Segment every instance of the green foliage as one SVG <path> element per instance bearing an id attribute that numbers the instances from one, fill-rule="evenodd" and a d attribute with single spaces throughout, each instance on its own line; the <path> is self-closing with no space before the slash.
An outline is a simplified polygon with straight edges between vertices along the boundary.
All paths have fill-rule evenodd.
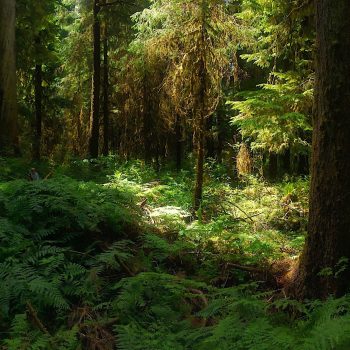
<path id="1" fill-rule="evenodd" d="M 17 31 L 16 36 L 17 58 L 17 80 L 20 121 L 22 129 L 22 146 L 28 153 L 33 142 L 33 131 L 35 123 L 36 98 L 35 96 L 36 68 L 40 66 L 42 82 L 41 86 L 42 90 L 42 111 L 45 117 L 45 127 L 42 131 L 43 154 L 47 155 L 54 151 L 55 145 L 59 142 L 62 129 L 62 108 L 65 102 L 59 93 L 58 78 L 58 72 L 61 62 L 58 52 L 59 45 L 64 36 L 57 16 L 58 10 L 62 5 L 62 0 L 36 1 L 38 0 L 28 1 L 19 0 L 16 2 L 17 8 Z"/>
<path id="2" fill-rule="evenodd" d="M 135 15 L 138 38 L 136 44 L 144 43 L 146 59 L 155 58 L 167 60 L 167 70 L 163 80 L 163 85 L 168 89 L 163 96 L 170 100 L 176 111 L 184 115 L 193 114 L 192 127 L 195 131 L 198 127 L 199 108 L 203 109 L 204 116 L 208 116 L 216 110 L 222 89 L 222 76 L 229 69 L 230 57 L 235 56 L 235 51 L 239 41 L 243 36 L 241 29 L 233 15 L 221 1 L 211 0 L 190 1 L 186 0 L 166 1 L 158 0 L 152 2 L 151 7 Z M 205 85 L 202 106 L 200 100 L 201 79 L 205 80 Z M 203 72 L 201 67 L 203 62 Z"/>
<path id="3" fill-rule="evenodd" d="M 0 292 L 1 315 L 4 321 L 15 317 L 12 334 L 17 334 L 18 339 L 4 342 L 10 349 L 27 348 L 24 344 L 30 344 L 30 349 L 73 348 L 77 345 L 77 329 L 61 329 L 61 322 L 68 317 L 73 305 L 83 303 L 95 303 L 99 298 L 100 290 L 107 282 L 104 271 L 111 270 L 120 271 L 120 262 L 125 262 L 133 256 L 131 240 L 125 240 L 130 229 L 137 232 L 138 211 L 132 206 L 130 194 L 123 192 L 113 184 L 109 186 L 101 186 L 91 183 L 78 182 L 69 178 L 61 178 L 57 180 L 47 180 L 36 182 L 13 181 L 1 184 L 0 205 L 1 209 L 0 224 L 0 274 L 2 281 Z M 28 303 L 32 304 L 38 315 L 49 328 L 57 330 L 57 347 L 51 344 L 56 344 L 56 335 L 52 337 L 42 334 L 29 318 L 27 323 L 21 314 L 28 309 Z M 102 242 L 108 245 L 103 247 Z"/>
<path id="4" fill-rule="evenodd" d="M 95 257 L 99 267 L 102 263 L 107 268 L 115 269 L 119 269 L 121 263 L 126 261 L 132 257 L 132 252 L 130 246 L 134 243 L 127 240 L 119 241 L 114 243 L 104 252 Z"/>
<path id="5" fill-rule="evenodd" d="M 350 341 L 347 330 L 349 319 L 349 296 L 336 300 L 331 299 L 325 303 L 315 302 L 304 304 L 290 300 L 278 301 L 274 303 L 266 303 L 265 299 L 268 295 L 257 292 L 255 285 L 243 285 L 239 287 L 209 290 L 207 295 L 209 299 L 208 303 L 195 317 L 202 320 L 211 320 L 211 326 L 197 328 L 181 319 L 188 314 L 187 305 L 183 300 L 184 296 L 189 293 L 185 289 L 193 286 L 186 281 L 179 281 L 170 276 L 156 274 L 142 275 L 124 282 L 124 289 L 117 304 L 125 313 L 123 318 L 127 324 L 117 328 L 121 349 L 187 349 L 204 350 L 209 349 L 272 350 L 282 349 L 346 349 Z M 293 319 L 285 310 L 292 309 L 299 317 Z M 130 309 L 130 305 L 134 305 L 141 310 Z M 182 300 L 182 308 L 176 307 Z M 135 293 L 141 289 L 143 294 Z M 207 290 L 203 285 L 198 286 Z"/>
<path id="6" fill-rule="evenodd" d="M 314 28 L 312 24 L 313 9 L 310 1 L 266 0 L 242 0 L 238 16 L 250 28 L 247 32 L 248 39 L 243 43 L 241 54 L 248 75 L 255 69 L 253 65 L 259 67 L 259 76 L 242 88 L 248 91 L 239 92 L 228 98 L 235 114 L 231 118 L 232 126 L 237 127 L 245 143 L 249 145 L 256 155 L 279 154 L 291 155 L 292 159 L 301 155 L 306 156 L 310 153 L 311 133 L 311 119 L 313 99 L 314 72 L 313 63 Z"/>
<path id="7" fill-rule="evenodd" d="M 186 172 L 176 175 L 166 172 L 157 175 L 157 181 L 147 183 L 152 177 L 152 171 L 141 163 L 129 162 L 116 169 L 119 163 L 114 160 L 100 159 L 90 166 L 82 162 L 59 168 L 55 179 L 32 182 L 18 180 L 0 183 L 0 315 L 1 346 L 7 350 L 29 349 L 52 350 L 100 349 L 111 348 L 137 350 L 191 349 L 195 350 L 222 349 L 260 350 L 299 349 L 346 350 L 350 342 L 348 329 L 350 309 L 349 296 L 324 302 L 302 303 L 284 298 L 264 283 L 252 283 L 252 275 L 246 271 L 235 270 L 234 265 L 240 264 L 248 267 L 267 268 L 280 259 L 287 259 L 301 251 L 302 228 L 288 227 L 287 222 L 307 206 L 308 181 L 287 179 L 282 183 L 273 186 L 253 177 L 247 177 L 236 189 L 222 182 L 222 178 L 208 178 L 206 201 L 201 221 L 188 221 L 180 215 L 175 226 L 173 218 L 165 216 L 156 230 L 148 213 L 160 208 L 169 201 L 176 207 L 187 209 L 189 176 Z M 78 181 L 61 175 L 70 173 L 90 178 L 96 176 L 95 166 L 111 172 L 110 182 L 103 184 Z M 133 203 L 147 197 L 149 202 L 143 216 Z M 334 273 L 340 273 L 348 261 L 341 259 Z M 22 165 L 3 163 L 5 167 L 21 169 Z"/>
<path id="8" fill-rule="evenodd" d="M 237 97 L 244 99 L 240 101 L 231 102 L 233 109 L 239 111 L 238 115 L 232 118 L 232 124 L 238 126 L 244 140 L 249 142 L 253 150 L 256 149 L 267 152 L 280 153 L 290 150 L 295 154 L 307 154 L 310 146 L 311 117 L 310 117 L 313 98 L 311 82 L 303 81 L 301 77 L 292 72 L 287 73 L 274 73 L 275 80 L 274 83 L 264 84 L 260 85 L 260 89 L 256 91 L 250 91 L 238 93 Z"/>
<path id="9" fill-rule="evenodd" d="M 313 8 L 311 3 L 307 1 L 269 0 L 243 0 L 239 17 L 244 21 L 250 24 L 250 32 L 251 40 L 247 42 L 251 51 L 243 55 L 243 58 L 253 62 L 260 67 L 267 67 L 277 69 L 281 66 L 286 65 L 293 65 L 298 68 L 310 65 L 314 35 L 314 29 L 310 20 L 313 14 Z"/>
<path id="10" fill-rule="evenodd" d="M 281 288 L 302 249 L 307 225 L 309 179 L 287 176 L 278 183 L 271 184 L 252 174 L 233 180 L 232 158 L 242 140 L 253 152 L 254 160 L 270 154 L 286 155 L 291 160 L 309 155 L 314 76 L 313 71 L 314 34 L 312 0 L 174 0 L 98 1 L 99 12 L 96 18 L 101 26 L 101 56 L 104 60 L 102 86 L 107 88 L 108 100 L 110 148 L 119 154 L 93 159 L 85 159 L 89 133 L 91 103 L 93 1 L 55 0 L 17 0 L 17 69 L 20 141 L 24 156 L 28 154 L 35 139 L 35 73 L 39 65 L 42 72 L 42 138 L 40 142 L 46 162 L 35 164 L 28 160 L 0 158 L 0 348 L 4 350 L 189 350 L 308 350 L 348 350 L 350 346 L 350 296 L 303 302 L 288 299 Z M 199 211 L 191 212 L 194 156 L 202 135 L 205 139 L 208 157 L 203 177 L 204 195 Z M 349 265 L 348 258 L 341 258 L 335 266 L 322 269 L 320 276 L 340 278 Z M 28 171 L 35 165 L 44 181 L 26 182 Z M 170 161 L 183 164 L 175 173 Z"/>

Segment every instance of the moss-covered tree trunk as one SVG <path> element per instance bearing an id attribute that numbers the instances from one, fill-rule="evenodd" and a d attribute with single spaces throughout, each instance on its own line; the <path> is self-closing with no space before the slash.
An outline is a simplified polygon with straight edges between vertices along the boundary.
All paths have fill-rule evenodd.
<path id="1" fill-rule="evenodd" d="M 350 286 L 350 271 L 349 267 L 350 251 L 350 164 L 349 160 L 350 150 L 350 6 L 350 0 L 316 0 L 317 31 L 317 73 L 313 144 L 312 175 L 310 213 L 308 235 L 295 280 L 291 290 L 296 297 L 301 298 L 326 297 L 330 294 L 343 295 Z"/>
<path id="2" fill-rule="evenodd" d="M 194 210 L 197 211 L 201 207 L 203 194 L 204 161 L 205 155 L 205 124 L 206 102 L 207 82 L 206 73 L 205 30 L 206 32 L 205 23 L 205 15 L 203 11 L 202 27 L 201 29 L 200 50 L 201 48 L 200 54 L 198 74 L 200 80 L 199 85 L 197 110 L 194 112 L 198 115 L 194 118 L 197 119 L 195 127 L 196 127 L 196 144 L 197 150 L 196 173 L 196 178 L 194 194 Z"/>
<path id="3" fill-rule="evenodd" d="M 103 155 L 107 156 L 109 152 L 109 141 L 110 137 L 109 126 L 109 74 L 108 51 L 108 31 L 107 24 L 105 21 L 103 29 Z"/>
<path id="4" fill-rule="evenodd" d="M 16 68 L 15 45 L 15 22 L 16 15 L 15 10 L 16 4 L 16 0 L 0 0 L 0 154 L 14 153 L 18 153 L 18 138 L 17 115 L 16 81 Z"/>
<path id="5" fill-rule="evenodd" d="M 203 116 L 201 116 L 198 127 L 198 133 L 196 136 L 197 140 L 196 144 L 197 148 L 196 173 L 196 178 L 194 196 L 194 210 L 197 211 L 201 207 L 203 194 L 203 188 L 204 166 L 204 139 L 204 125 L 205 125 Z"/>
<path id="6" fill-rule="evenodd" d="M 90 157 L 94 158 L 98 158 L 99 144 L 100 114 L 100 102 L 101 76 L 101 27 L 99 17 L 100 8 L 98 0 L 94 0 L 93 9 L 93 78 L 92 83 L 91 106 L 90 126 L 89 147 L 89 153 Z"/>

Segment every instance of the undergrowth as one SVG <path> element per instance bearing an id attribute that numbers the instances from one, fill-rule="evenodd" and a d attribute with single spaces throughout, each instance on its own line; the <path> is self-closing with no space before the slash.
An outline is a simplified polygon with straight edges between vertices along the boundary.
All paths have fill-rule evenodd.
<path id="1" fill-rule="evenodd" d="M 42 172 L 52 172 L 48 179 L 30 183 L 24 179 L 28 165 L 2 161 L 2 169 L 8 169 L 1 174 L 0 193 L 0 347 L 5 350 L 64 349 L 178 350 L 211 350 L 350 349 L 350 296 L 321 302 L 317 301 L 301 303 L 284 298 L 275 271 L 281 262 L 291 262 L 300 254 L 307 220 L 308 179 L 288 179 L 273 185 L 254 177 L 248 177 L 233 186 L 218 170 L 206 178 L 205 202 L 196 219 L 191 211 L 191 171 L 176 173 L 168 171 L 158 174 L 140 162 L 121 163 L 112 158 L 93 162 L 77 162 L 58 167 L 42 164 Z"/>

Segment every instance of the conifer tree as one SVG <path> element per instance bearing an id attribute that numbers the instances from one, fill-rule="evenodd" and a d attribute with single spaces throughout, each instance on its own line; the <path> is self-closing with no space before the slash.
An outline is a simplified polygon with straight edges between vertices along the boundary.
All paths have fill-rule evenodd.
<path id="1" fill-rule="evenodd" d="M 18 153 L 18 140 L 17 117 L 16 68 L 15 41 L 16 6 L 15 0 L 1 0 L 0 3 L 0 154 L 11 153 Z"/>
<path id="2" fill-rule="evenodd" d="M 350 83 L 348 78 L 350 74 L 350 17 L 343 14 L 350 14 L 350 4 L 348 0 L 340 0 L 336 2 L 329 0 L 318 0 L 316 4 L 317 34 L 317 51 L 316 92 L 314 124 L 312 172 L 309 227 L 306 243 L 300 262 L 292 290 L 298 298 L 309 298 L 313 297 L 324 298 L 331 294 L 342 295 L 347 291 L 350 285 L 350 207 L 349 203 L 350 183 L 350 164 L 349 160 L 350 148 L 350 134 L 349 109 Z"/>
<path id="3" fill-rule="evenodd" d="M 196 161 L 196 177 L 194 189 L 194 210 L 196 211 L 200 208 L 202 201 L 204 165 L 205 155 L 205 131 L 206 119 L 214 113 L 220 101 L 222 90 L 222 77 L 229 68 L 232 58 L 235 53 L 235 46 L 242 35 L 239 25 L 234 16 L 229 14 L 224 3 L 218 0 L 174 1 L 167 1 L 159 0 L 153 2 L 151 8 L 138 15 L 139 39 L 143 39 L 155 54 L 161 53 L 168 58 L 168 65 L 163 85 L 176 112 L 183 117 L 192 128 Z M 158 45 L 154 45 L 157 40 Z"/>

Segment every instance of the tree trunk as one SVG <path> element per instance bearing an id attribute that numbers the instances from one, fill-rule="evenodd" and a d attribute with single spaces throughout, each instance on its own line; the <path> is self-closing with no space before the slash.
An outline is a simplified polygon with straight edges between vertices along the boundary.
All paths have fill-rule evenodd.
<path id="1" fill-rule="evenodd" d="M 108 40 L 107 23 L 105 23 L 103 30 L 103 155 L 107 156 L 109 153 L 109 143 L 110 139 L 109 128 L 109 77 L 108 54 Z"/>
<path id="2" fill-rule="evenodd" d="M 15 12 L 16 2 L 15 0 L 0 0 L 0 154 L 6 154 L 10 153 L 19 154 L 17 114 L 16 78 L 15 36 L 15 28 L 16 16 Z"/>
<path id="3" fill-rule="evenodd" d="M 101 70 L 101 34 L 99 16 L 98 16 L 100 9 L 98 2 L 98 0 L 94 0 L 93 11 L 93 75 L 92 86 L 91 107 L 90 126 L 89 149 L 89 153 L 90 157 L 94 158 L 98 157 L 99 144 L 100 112 L 100 85 L 101 76 L 100 78 Z"/>
<path id="4" fill-rule="evenodd" d="M 197 138 L 197 151 L 196 174 L 196 179 L 194 195 L 194 210 L 196 211 L 201 207 L 203 194 L 203 188 L 204 166 L 204 130 L 203 132 L 204 126 L 204 119 L 201 115 L 201 119 L 200 123 L 201 127 L 199 127 Z"/>
<path id="5" fill-rule="evenodd" d="M 40 162 L 41 154 L 41 150 L 42 128 L 42 65 L 38 63 L 35 67 L 34 85 L 35 95 L 35 117 L 34 130 L 33 137 L 34 135 L 33 144 L 33 159 Z"/>
<path id="6" fill-rule="evenodd" d="M 196 175 L 196 179 L 194 195 L 194 210 L 198 211 L 202 204 L 203 190 L 204 165 L 205 149 L 205 134 L 204 136 L 205 128 L 205 102 L 207 87 L 206 75 L 205 54 L 205 18 L 203 12 L 203 18 L 201 34 L 201 57 L 199 63 L 199 75 L 200 81 L 198 95 L 198 102 L 199 112 L 197 126 L 196 134 L 197 142 L 197 154 Z"/>
<path id="7" fill-rule="evenodd" d="M 308 235 L 297 273 L 290 292 L 299 298 L 326 298 L 329 294 L 342 295 L 347 291 L 350 285 L 350 271 L 348 261 L 350 257 L 350 164 L 349 160 L 350 148 L 350 116 L 349 107 L 350 85 L 350 0 L 317 0 L 316 6 L 318 55 L 317 53 L 316 93 L 313 144 L 312 177 L 310 201 L 310 213 Z"/>

